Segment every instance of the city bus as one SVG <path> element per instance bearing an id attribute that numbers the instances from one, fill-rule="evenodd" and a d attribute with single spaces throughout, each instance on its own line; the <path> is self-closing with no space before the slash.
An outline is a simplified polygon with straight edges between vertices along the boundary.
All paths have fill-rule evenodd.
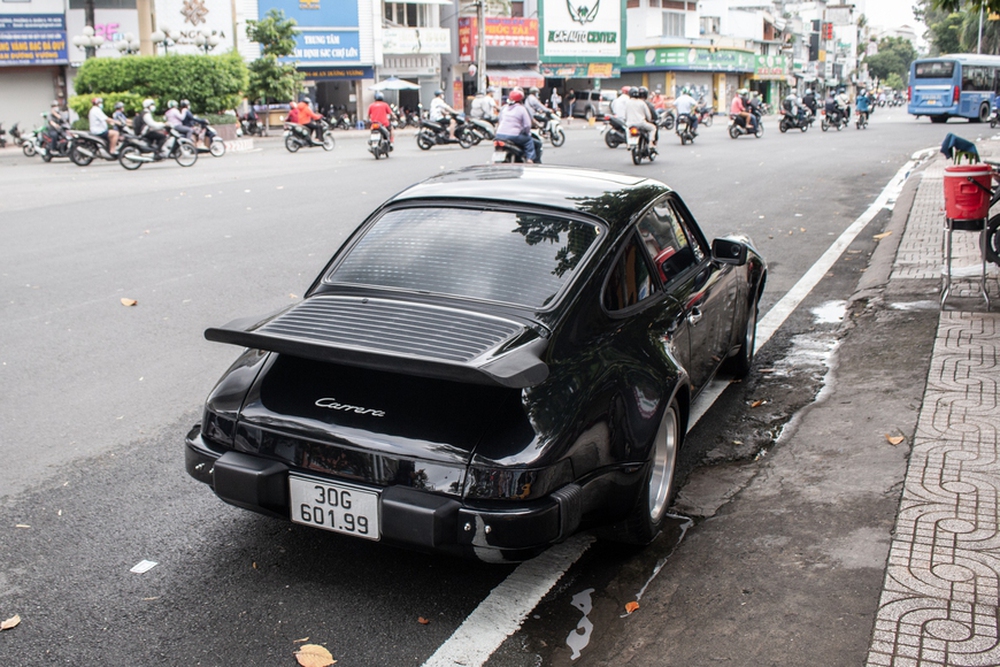
<path id="1" fill-rule="evenodd" d="M 1000 92 L 1000 56 L 991 56 L 968 54 L 956 54 L 915 60 L 911 63 L 908 93 L 908 113 L 917 116 L 928 116 L 932 122 L 945 122 L 952 117 L 963 117 L 975 122 L 985 122 L 989 119 L 995 96 Z"/>

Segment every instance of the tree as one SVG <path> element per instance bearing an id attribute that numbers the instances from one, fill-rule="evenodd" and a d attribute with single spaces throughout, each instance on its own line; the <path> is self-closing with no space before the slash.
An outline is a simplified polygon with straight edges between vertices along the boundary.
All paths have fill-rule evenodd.
<path id="1" fill-rule="evenodd" d="M 967 8 L 978 16 L 981 7 L 986 12 L 1000 14 L 1000 0 L 930 0 L 932 8 L 949 12 L 960 12 L 963 8 Z"/>
<path id="2" fill-rule="evenodd" d="M 962 26 L 962 51 L 973 53 L 978 52 L 995 55 L 1000 53 L 1000 32 L 997 21 L 987 20 L 982 21 L 982 38 L 980 46 L 979 33 L 980 24 L 978 12 L 966 12 Z"/>
<path id="3" fill-rule="evenodd" d="M 908 77 L 910 63 L 916 58 L 917 54 L 911 42 L 903 37 L 887 37 L 879 41 L 877 54 L 866 58 L 869 72 L 872 76 L 884 81 L 894 74 L 905 84 Z"/>
<path id="4" fill-rule="evenodd" d="M 955 53 L 959 53 L 963 51 L 962 43 L 963 25 L 965 17 L 962 13 L 952 13 L 947 15 L 941 20 L 928 24 L 928 32 L 926 36 L 931 45 L 931 55 L 937 55 Z"/>
<path id="5" fill-rule="evenodd" d="M 293 55 L 296 43 L 295 38 L 296 20 L 285 17 L 283 10 L 270 9 L 261 21 L 248 21 L 247 34 L 249 39 L 261 45 L 261 57 L 249 64 L 249 97 L 255 101 L 261 98 L 265 103 L 274 102 L 283 102 L 296 97 L 303 76 L 292 63 L 280 63 L 279 58 Z"/>

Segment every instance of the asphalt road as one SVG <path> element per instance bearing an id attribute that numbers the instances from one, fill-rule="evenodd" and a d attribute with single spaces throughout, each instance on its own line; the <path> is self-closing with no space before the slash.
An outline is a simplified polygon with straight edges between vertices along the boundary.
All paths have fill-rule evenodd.
<path id="1" fill-rule="evenodd" d="M 307 150 L 291 155 L 275 140 L 262 141 L 262 150 L 215 159 L 205 155 L 189 170 L 167 162 L 128 172 L 112 162 L 81 168 L 0 152 L 0 460 L 0 620 L 18 614 L 22 625 L 0 634 L 0 665 L 291 665 L 298 640 L 326 644 L 342 665 L 421 665 L 513 569 L 442 559 L 350 541 L 228 507 L 183 472 L 183 435 L 198 419 L 202 401 L 237 350 L 204 341 L 202 330 L 240 316 L 270 312 L 297 299 L 348 233 L 383 199 L 411 183 L 446 169 L 488 161 L 490 148 L 438 147 L 423 153 L 403 134 L 391 159 L 376 162 L 365 150 L 362 133 L 339 133 L 336 151 Z M 762 313 L 775 303 L 869 204 L 914 151 L 939 144 L 947 130 L 972 138 L 989 128 L 961 123 L 938 126 L 911 119 L 899 110 L 879 110 L 867 131 L 780 133 L 771 117 L 764 138 L 729 139 L 722 122 L 703 130 L 693 146 L 682 147 L 673 135 L 663 135 L 659 160 L 635 167 L 624 149 L 608 150 L 596 131 L 575 120 L 561 149 L 546 148 L 544 162 L 646 174 L 675 186 L 710 237 L 736 231 L 750 234 L 771 265 Z M 596 593 L 634 589 L 677 544 L 666 538 L 640 553 L 593 547 L 490 665 L 544 664 L 581 618 L 572 600 L 583 577 Z M 805 310 L 792 316 L 762 352 L 763 364 L 802 369 L 795 336 L 823 327 Z M 809 298 L 815 305 L 846 298 L 871 248 L 860 244 L 856 264 L 839 266 Z M 721 454 L 712 428 L 705 428 L 684 458 L 687 472 L 716 460 L 760 455 L 759 443 Z M 786 418 L 812 400 L 822 376 L 807 369 L 789 380 Z M 746 417 L 743 402 L 724 395 L 706 421 L 723 425 Z M 128 572 L 143 559 L 158 563 L 143 575 Z"/>

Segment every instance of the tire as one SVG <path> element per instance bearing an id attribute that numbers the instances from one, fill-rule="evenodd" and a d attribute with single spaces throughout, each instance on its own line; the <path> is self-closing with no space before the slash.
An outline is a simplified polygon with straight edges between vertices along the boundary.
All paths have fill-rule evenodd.
<path id="1" fill-rule="evenodd" d="M 659 533 L 676 491 L 676 465 L 683 438 L 678 401 L 674 397 L 665 408 L 661 423 L 651 447 L 644 478 L 633 509 L 626 518 L 621 530 L 614 538 L 630 544 L 644 545 L 650 543 Z"/>
<path id="2" fill-rule="evenodd" d="M 129 159 L 129 156 L 138 156 L 142 153 L 136 146 L 126 146 L 121 149 L 119 153 L 119 161 L 122 167 L 128 170 L 135 170 L 142 166 L 143 163 L 141 161 Z"/>
<path id="3" fill-rule="evenodd" d="M 807 131 L 809 129 L 810 123 L 807 123 L 803 125 L 800 128 L 803 133 Z"/>
<path id="4" fill-rule="evenodd" d="M 631 155 L 633 164 L 637 165 L 641 164 L 642 159 L 641 154 L 639 147 L 636 147 L 631 150 Z"/>
<path id="5" fill-rule="evenodd" d="M 26 141 L 22 146 L 22 150 L 23 154 L 27 157 L 33 157 L 37 153 L 35 144 L 31 141 Z"/>
<path id="6" fill-rule="evenodd" d="M 471 148 L 474 144 L 474 139 L 470 136 L 471 132 L 468 128 L 464 128 L 457 134 L 456 138 L 459 144 L 463 149 L 467 149 Z"/>
<path id="7" fill-rule="evenodd" d="M 584 118 L 589 122 L 594 119 L 596 115 L 594 109 L 588 106 L 585 111 Z"/>
<path id="8" fill-rule="evenodd" d="M 422 150 L 429 150 L 435 143 L 422 132 L 421 132 L 416 135 L 416 139 L 418 147 Z"/>
<path id="9" fill-rule="evenodd" d="M 728 133 L 729 131 L 729 136 L 733 139 L 737 139 L 740 135 L 740 131 L 737 125 L 734 124 L 729 127 Z"/>
<path id="10" fill-rule="evenodd" d="M 782 133 L 786 133 L 789 128 L 789 124 L 784 119 L 780 122 L 779 127 L 779 131 Z"/>
<path id="11" fill-rule="evenodd" d="M 830 126 L 830 125 L 826 119 L 825 116 L 821 122 L 821 128 L 823 132 L 829 131 L 828 130 Z"/>
<path id="12" fill-rule="evenodd" d="M 1000 266 L 1000 213 L 990 218 L 987 224 L 987 228 L 985 234 L 985 246 L 983 250 L 987 261 Z"/>
<path id="13" fill-rule="evenodd" d="M 973 121 L 975 122 L 984 123 L 988 121 L 990 116 L 990 108 L 989 104 L 984 102 L 980 105 L 978 117 Z"/>
<path id="14" fill-rule="evenodd" d="M 701 123 L 704 127 L 711 127 L 713 123 L 714 114 L 711 114 L 706 117 L 705 118 Z"/>
<path id="15" fill-rule="evenodd" d="M 52 158 L 52 154 L 50 150 L 41 153 L 41 157 L 44 162 L 51 162 Z"/>
<path id="16" fill-rule="evenodd" d="M 944 123 L 948 121 L 948 117 L 943 115 L 936 115 L 932 116 L 929 116 L 931 122 L 937 124 Z"/>
<path id="17" fill-rule="evenodd" d="M 743 333 L 741 346 L 739 352 L 725 361 L 725 370 L 735 378 L 740 379 L 747 377 L 751 370 L 754 358 L 756 339 L 756 330 L 759 311 L 758 299 L 755 294 L 748 308 L 747 318 Z"/>
<path id="18" fill-rule="evenodd" d="M 92 163 L 94 157 L 85 155 L 79 150 L 81 144 L 74 143 L 70 151 L 70 155 L 69 156 L 71 161 L 78 166 L 85 167 Z"/>
<path id="19" fill-rule="evenodd" d="M 294 153 L 298 151 L 301 146 L 299 142 L 290 134 L 285 137 L 284 145 L 289 152 Z"/>
<path id="20" fill-rule="evenodd" d="M 179 140 L 172 152 L 172 156 L 179 165 L 183 167 L 189 167 L 195 164 L 198 158 L 198 150 L 190 141 Z"/>
<path id="21" fill-rule="evenodd" d="M 566 137 L 562 129 L 558 129 L 552 133 L 550 139 L 553 147 L 561 147 L 565 142 Z"/>
<path id="22" fill-rule="evenodd" d="M 334 150 L 336 143 L 333 134 L 330 130 L 326 130 L 323 134 L 323 141 L 322 146 L 324 150 L 328 152 Z"/>
<path id="23" fill-rule="evenodd" d="M 764 128 L 763 123 L 759 121 L 757 128 L 757 130 L 754 134 L 755 137 L 759 139 L 763 136 L 764 132 Z"/>
<path id="24" fill-rule="evenodd" d="M 217 157 L 222 157 L 226 152 L 226 146 L 223 140 L 219 139 L 214 139 L 210 144 L 209 150 L 212 156 Z"/>
<path id="25" fill-rule="evenodd" d="M 622 143 L 613 132 L 609 131 L 605 135 L 604 139 L 606 144 L 609 148 L 614 149 L 618 147 Z"/>

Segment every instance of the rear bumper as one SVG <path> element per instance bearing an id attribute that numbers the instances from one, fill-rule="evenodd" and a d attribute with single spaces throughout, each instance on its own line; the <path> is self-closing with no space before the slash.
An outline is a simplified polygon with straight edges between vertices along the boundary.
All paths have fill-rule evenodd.
<path id="1" fill-rule="evenodd" d="M 526 555 L 568 538 L 580 526 L 583 492 L 577 484 L 569 484 L 542 499 L 529 502 L 495 505 L 466 503 L 457 498 L 440 495 L 401 485 L 371 489 L 379 492 L 381 542 L 418 549 L 473 555 L 485 560 L 511 560 L 519 551 Z M 289 520 L 291 512 L 288 487 L 289 466 L 281 462 L 233 451 L 220 451 L 209 447 L 196 427 L 186 437 L 185 462 L 187 472 L 197 480 L 209 485 L 222 500 L 245 509 Z"/>

